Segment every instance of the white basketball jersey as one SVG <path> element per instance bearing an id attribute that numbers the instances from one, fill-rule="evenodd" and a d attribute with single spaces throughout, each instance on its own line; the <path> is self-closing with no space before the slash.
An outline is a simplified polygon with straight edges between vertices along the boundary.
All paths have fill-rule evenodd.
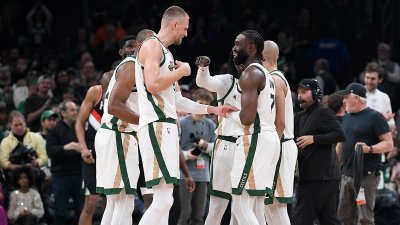
<path id="1" fill-rule="evenodd" d="M 219 106 L 226 104 L 234 106 L 240 108 L 240 104 L 241 98 L 237 91 L 238 84 L 238 80 L 235 78 L 230 74 L 227 74 L 219 76 L 228 76 L 230 77 L 231 85 L 227 92 L 217 92 L 217 101 Z M 235 129 L 237 129 L 237 126 L 231 117 L 226 118 L 222 117 L 218 117 L 218 126 L 215 132 L 216 135 L 231 136 L 235 135 Z M 229 79 L 225 79 L 223 80 L 227 80 Z"/>
<path id="2" fill-rule="evenodd" d="M 137 131 L 139 125 L 128 123 L 119 119 L 113 115 L 109 114 L 108 109 L 108 105 L 110 96 L 116 83 L 116 73 L 118 69 L 121 65 L 125 63 L 130 62 L 136 63 L 136 58 L 132 56 L 128 56 L 118 65 L 114 71 L 113 75 L 110 80 L 105 97 L 104 106 L 104 111 L 101 122 L 106 124 L 108 128 L 113 129 L 117 127 L 120 132 L 128 132 Z M 136 113 L 139 113 L 138 96 L 137 91 L 135 86 L 133 86 L 130 94 L 126 102 L 126 106 Z"/>
<path id="3" fill-rule="evenodd" d="M 265 75 L 266 81 L 264 89 L 259 93 L 258 100 L 258 104 L 256 117 L 254 122 L 251 126 L 247 127 L 241 126 L 243 127 L 238 135 L 245 135 L 267 131 L 276 131 L 275 120 L 275 85 L 273 79 L 269 73 L 261 64 L 257 63 L 251 63 L 246 69 L 249 67 L 255 67 L 262 71 L 263 74 Z M 241 92 L 239 84 L 238 92 Z"/>
<path id="4" fill-rule="evenodd" d="M 136 80 L 136 84 L 138 91 L 139 106 L 140 114 L 139 125 L 139 129 L 144 126 L 150 123 L 168 118 L 177 119 L 175 97 L 175 85 L 172 85 L 156 94 L 152 94 L 148 91 L 144 82 L 144 68 L 146 65 L 141 64 L 139 61 L 140 48 L 137 55 L 137 61 L 135 71 Z M 171 52 L 166 48 L 162 44 L 157 37 L 151 37 L 144 41 L 151 39 L 156 39 L 160 44 L 162 48 L 163 58 L 160 64 L 160 71 L 161 75 L 174 70 L 174 59 Z"/>
<path id="5" fill-rule="evenodd" d="M 285 83 L 288 89 L 287 93 L 285 97 L 285 128 L 283 132 L 283 137 L 286 139 L 293 139 L 294 137 L 294 121 L 293 104 L 292 97 L 289 84 L 286 79 L 284 75 L 281 71 L 277 70 L 271 71 L 271 75 L 275 75 L 280 77 Z"/>

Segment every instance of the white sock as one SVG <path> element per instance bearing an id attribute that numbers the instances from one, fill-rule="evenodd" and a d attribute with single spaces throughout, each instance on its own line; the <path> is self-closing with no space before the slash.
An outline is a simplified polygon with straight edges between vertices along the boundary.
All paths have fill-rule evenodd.
<path id="1" fill-rule="evenodd" d="M 205 225 L 218 225 L 220 224 L 225 211 L 229 203 L 229 200 L 222 198 L 214 196 L 210 196 L 209 211 L 205 223 Z"/>
<path id="2" fill-rule="evenodd" d="M 264 199 L 266 197 L 262 196 L 258 196 L 257 198 L 256 196 L 256 200 L 254 208 L 254 212 L 260 225 L 266 225 L 265 215 L 264 208 L 265 208 Z M 274 225 L 273 223 L 272 225 Z"/>
<path id="3" fill-rule="evenodd" d="M 253 210 L 255 204 L 256 198 L 254 197 L 250 197 L 246 191 L 244 190 L 240 196 L 238 195 L 232 195 L 232 211 L 234 215 L 234 216 L 237 220 L 239 225 L 259 225 L 259 223 Z"/>
<path id="4" fill-rule="evenodd" d="M 134 208 L 134 195 L 126 195 L 123 189 L 120 194 L 116 195 L 107 195 L 107 202 L 105 210 L 101 221 L 101 225 L 132 225 L 132 215 Z"/>
<path id="5" fill-rule="evenodd" d="M 234 216 L 233 212 L 231 210 L 231 216 L 229 225 L 238 225 L 238 222 Z"/>
<path id="6" fill-rule="evenodd" d="M 265 213 L 266 219 L 268 224 L 272 224 L 272 225 L 276 224 L 285 225 L 291 225 L 287 210 L 287 204 L 277 202 L 273 202 L 275 203 L 267 205 L 265 207 Z"/>
<path id="7" fill-rule="evenodd" d="M 134 208 L 134 200 L 135 196 L 133 195 L 126 195 L 125 192 L 118 199 L 114 200 L 115 204 L 113 216 L 111 223 L 111 225 L 132 225 L 132 215 Z"/>
<path id="8" fill-rule="evenodd" d="M 114 200 L 111 195 L 108 195 L 106 196 L 107 200 L 106 206 L 102 217 L 101 224 L 102 225 L 107 225 L 111 224 L 113 214 L 114 210 L 115 204 Z"/>
<path id="9" fill-rule="evenodd" d="M 170 209 L 173 203 L 173 184 L 166 184 L 164 179 L 161 179 L 159 184 L 153 187 L 153 201 L 149 208 L 146 211 L 139 223 L 139 225 L 162 225 L 168 223 L 168 217 Z"/>

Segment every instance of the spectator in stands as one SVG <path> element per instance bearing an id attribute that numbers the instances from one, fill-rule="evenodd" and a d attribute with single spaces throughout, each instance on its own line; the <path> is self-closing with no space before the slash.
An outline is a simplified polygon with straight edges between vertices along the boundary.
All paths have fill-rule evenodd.
<path id="1" fill-rule="evenodd" d="M 10 202 L 8 212 L 9 219 L 14 222 L 15 225 L 36 225 L 39 219 L 43 217 L 44 213 L 43 203 L 40 196 L 38 191 L 34 187 L 34 176 L 31 169 L 28 167 L 21 167 L 14 171 L 12 179 L 15 190 L 11 193 L 10 198 Z"/>
<path id="2" fill-rule="evenodd" d="M 365 68 L 364 77 L 365 87 L 367 91 L 366 95 L 368 100 L 367 102 L 367 106 L 383 114 L 383 115 L 388 122 L 391 127 L 395 126 L 394 115 L 392 111 L 391 102 L 389 96 L 385 93 L 377 89 L 378 85 L 384 80 L 384 72 L 382 68 L 376 62 L 372 62 L 367 64 Z"/>
<path id="3" fill-rule="evenodd" d="M 333 110 L 339 122 L 342 122 L 344 116 L 346 112 L 345 110 L 345 106 L 343 103 L 343 96 L 336 93 L 334 93 L 328 96 L 328 107 Z"/>
<path id="4" fill-rule="evenodd" d="M 400 108 L 399 98 L 400 92 L 400 65 L 397 63 L 390 60 L 391 52 L 391 48 L 389 44 L 383 42 L 377 45 L 377 62 L 383 69 L 386 74 L 386 76 L 382 84 L 383 91 L 388 94 L 391 100 L 392 107 L 395 112 Z"/>
<path id="5" fill-rule="evenodd" d="M 0 181 L 0 224 L 4 225 L 8 225 L 7 212 L 5 209 L 4 204 L 5 197 L 5 193 L 4 193 L 2 184 Z"/>
<path id="6" fill-rule="evenodd" d="M 9 109 L 13 109 L 14 108 L 13 101 L 13 90 L 11 80 L 11 76 L 10 67 L 6 65 L 2 65 L 4 66 L 0 66 L 0 102 L 5 102 L 7 106 L 8 111 L 12 111 Z"/>
<path id="7" fill-rule="evenodd" d="M 28 62 L 29 64 L 28 58 L 24 56 L 21 56 L 17 59 L 16 64 L 14 69 L 12 72 L 12 77 L 11 75 L 12 81 L 12 83 L 18 83 L 16 82 L 22 79 L 26 79 L 26 77 L 28 70 Z"/>
<path id="8" fill-rule="evenodd" d="M 180 194 L 181 212 L 178 224 L 182 225 L 195 224 L 203 224 L 205 206 L 207 197 L 206 196 L 208 183 L 210 179 L 210 155 L 213 148 L 216 137 L 214 133 L 216 126 L 214 122 L 203 115 L 196 115 L 194 114 L 185 116 L 179 120 L 181 129 L 180 136 L 180 144 L 188 166 L 191 175 L 195 182 L 196 188 L 194 192 L 190 192 L 186 187 L 182 181 L 180 188 Z M 214 98 L 211 92 L 204 89 L 199 89 L 193 93 L 193 100 L 202 104 L 210 105 Z M 197 149 L 198 151 L 196 154 L 193 148 Z"/>
<path id="9" fill-rule="evenodd" d="M 41 75 L 38 79 L 37 84 L 38 82 L 38 89 L 37 94 L 34 94 L 28 97 L 25 102 L 25 112 L 27 116 L 27 122 L 30 129 L 34 132 L 38 132 L 40 128 L 40 116 L 42 112 L 49 108 L 52 104 L 56 103 L 56 99 L 49 95 L 50 85 L 51 80 L 50 77 Z"/>
<path id="10" fill-rule="evenodd" d="M 50 110 L 47 110 L 43 112 L 42 113 L 40 117 L 41 124 L 41 128 L 39 133 L 43 138 L 45 141 L 49 130 L 55 126 L 58 116 L 54 111 Z"/>
<path id="11" fill-rule="evenodd" d="M 51 27 L 53 20 L 52 14 L 48 8 L 44 5 L 42 1 L 38 1 L 36 5 L 29 11 L 26 17 L 27 29 L 29 36 L 30 34 L 30 39 L 31 43 L 35 46 L 35 49 L 42 52 L 48 49 L 40 49 L 40 47 L 46 46 L 49 44 L 49 40 L 51 32 Z"/>
<path id="12" fill-rule="evenodd" d="M 83 53 L 88 51 L 89 49 L 89 35 L 86 29 L 84 28 L 80 28 L 82 29 L 79 29 L 77 37 L 78 41 L 77 45 L 76 43 L 75 54 L 79 56 L 80 55 Z"/>
<path id="13" fill-rule="evenodd" d="M 66 89 L 68 88 L 70 81 L 69 77 L 66 71 L 64 70 L 62 70 L 57 73 L 55 77 L 55 81 L 56 87 L 53 91 L 53 97 L 62 102 L 62 96 Z"/>
<path id="14" fill-rule="evenodd" d="M 11 127 L 11 131 L 9 135 L 3 139 L 1 143 L 0 158 L 0 164 L 1 168 L 9 170 L 15 170 L 23 165 L 27 165 L 33 168 L 39 168 L 47 164 L 47 160 L 48 158 L 46 153 L 44 141 L 42 137 L 38 134 L 30 131 L 26 126 L 25 119 L 21 113 L 17 111 L 12 111 L 9 116 Z M 17 153 L 13 151 L 19 151 L 21 154 L 15 154 Z"/>
<path id="15" fill-rule="evenodd" d="M 338 215 L 339 219 L 343 225 L 364 224 L 374 224 L 374 209 L 378 186 L 380 178 L 380 170 L 382 153 L 392 151 L 393 147 L 393 141 L 388 124 L 382 114 L 368 107 L 367 102 L 366 88 L 360 84 L 356 83 L 352 83 L 344 90 L 337 93 L 344 95 L 344 103 L 346 107 L 347 114 L 345 115 L 341 124 L 346 136 L 346 140 L 341 143 L 338 143 L 336 149 L 339 156 L 344 165 L 342 174 Z M 362 167 L 358 168 L 354 168 L 355 149 L 359 144 L 361 147 L 363 160 Z M 360 192 L 364 194 L 363 198 L 355 188 L 357 173 L 361 173 L 360 186 Z M 355 199 L 364 200 L 364 204 L 360 203 L 358 206 Z"/>
<path id="16" fill-rule="evenodd" d="M 86 62 L 83 66 L 82 70 L 81 71 L 81 78 L 80 76 L 81 81 L 81 85 L 87 89 L 91 86 L 99 84 L 100 74 L 97 70 L 96 72 L 95 66 L 93 62 Z M 108 68 L 111 66 L 111 62 L 110 65 L 109 64 Z"/>
<path id="17" fill-rule="evenodd" d="M 314 69 L 315 79 L 318 80 L 321 89 L 323 94 L 325 95 L 329 95 L 333 93 L 338 90 L 338 85 L 336 81 L 329 71 L 329 63 L 326 59 L 320 58 L 319 60 L 318 58 L 314 65 Z"/>
<path id="18" fill-rule="evenodd" d="M 8 134 L 8 117 L 6 105 L 4 102 L 0 102 L 0 143 Z"/>
<path id="19" fill-rule="evenodd" d="M 82 160 L 80 152 L 81 148 L 76 137 L 74 126 L 78 113 L 78 107 L 73 101 L 65 101 L 60 104 L 60 114 L 61 118 L 53 128 L 49 130 L 46 141 L 46 146 L 47 152 L 51 160 L 52 185 L 53 189 L 55 210 L 55 223 L 58 225 L 65 225 L 68 214 L 68 207 L 69 199 L 71 196 L 73 200 L 76 222 L 77 222 L 83 206 L 83 194 L 81 190 L 82 180 Z"/>

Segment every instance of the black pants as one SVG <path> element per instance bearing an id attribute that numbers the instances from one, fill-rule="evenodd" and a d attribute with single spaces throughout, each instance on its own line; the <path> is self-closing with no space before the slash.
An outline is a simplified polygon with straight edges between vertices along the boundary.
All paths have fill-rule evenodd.
<path id="1" fill-rule="evenodd" d="M 336 204 L 337 206 L 337 192 L 339 188 L 339 181 L 307 181 L 305 182 L 299 183 L 297 191 L 297 198 L 293 216 L 295 225 L 312 225 L 314 220 L 318 219 L 320 225 L 341 225 L 337 217 Z"/>
<path id="2" fill-rule="evenodd" d="M 176 225 L 178 222 L 180 215 L 181 206 L 180 205 L 180 196 L 179 185 L 174 185 L 173 195 L 174 201 L 172 206 L 170 210 L 169 217 L 169 225 Z"/>
<path id="3" fill-rule="evenodd" d="M 37 218 L 35 216 L 31 215 L 27 215 L 25 216 L 20 216 L 17 220 L 15 225 L 35 225 L 37 221 Z"/>

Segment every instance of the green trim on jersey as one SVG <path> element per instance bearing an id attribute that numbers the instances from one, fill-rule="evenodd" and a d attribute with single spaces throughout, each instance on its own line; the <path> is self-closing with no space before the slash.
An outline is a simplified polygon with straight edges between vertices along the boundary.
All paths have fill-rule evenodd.
<path id="1" fill-rule="evenodd" d="M 275 172 L 274 174 L 272 190 L 273 194 L 272 196 L 266 196 L 266 198 L 264 200 L 264 204 L 269 205 L 267 204 L 272 204 L 274 199 L 274 195 L 276 190 L 277 182 L 279 174 L 280 168 L 282 157 L 282 142 L 280 142 L 280 151 L 279 158 L 277 164 L 275 168 Z"/>
<path id="2" fill-rule="evenodd" d="M 131 187 L 128 175 L 125 158 L 123 148 L 123 144 L 121 134 L 120 132 L 115 132 L 115 135 L 117 147 L 117 152 L 119 164 L 121 172 L 122 180 L 123 180 L 126 191 L 133 190 Z M 132 138 L 135 138 L 133 135 Z M 125 135 L 127 135 L 126 133 Z"/>
<path id="3" fill-rule="evenodd" d="M 159 67 L 162 67 L 166 60 L 165 54 L 167 53 L 165 51 L 164 53 L 163 45 L 161 48 L 163 49 L 161 49 L 163 54 L 162 53 L 163 58 L 160 63 Z"/>
<path id="4" fill-rule="evenodd" d="M 288 88 L 289 86 L 289 85 L 287 81 L 285 80 L 283 72 L 279 70 L 274 70 L 269 73 L 272 75 L 273 75 L 277 76 L 284 81 L 285 84 Z"/>
<path id="5" fill-rule="evenodd" d="M 101 128 L 110 130 L 120 133 L 128 134 L 136 137 L 137 135 L 135 131 L 127 132 L 123 132 L 119 131 L 116 125 L 114 123 L 112 128 L 109 128 L 104 122 L 101 126 Z"/>
<path id="6" fill-rule="evenodd" d="M 157 115 L 159 119 L 159 120 L 167 118 L 166 117 L 164 113 L 161 109 L 155 102 L 153 98 L 153 96 L 147 89 L 146 85 L 144 84 L 145 89 L 147 96 L 147 98 L 150 102 L 152 104 L 153 108 Z"/>
<path id="7" fill-rule="evenodd" d="M 216 144 L 218 140 L 218 136 L 214 142 L 214 145 L 212 151 L 212 155 L 210 169 L 210 181 L 208 185 L 208 193 L 209 195 L 218 197 L 223 198 L 228 200 L 231 198 L 231 194 L 229 193 L 224 192 L 216 190 L 213 189 L 214 166 L 214 157 L 213 157 L 215 153 Z"/>
<path id="8" fill-rule="evenodd" d="M 260 120 L 258 112 L 257 111 L 256 116 L 253 128 L 253 133 L 260 133 L 261 131 Z"/>
<path id="9" fill-rule="evenodd" d="M 223 106 L 224 102 L 224 101 L 233 89 L 235 83 L 235 79 L 232 75 L 232 83 L 228 91 L 222 98 L 217 100 L 217 102 L 222 104 Z"/>
<path id="10" fill-rule="evenodd" d="M 130 195 L 134 195 L 137 196 L 137 190 L 132 188 L 128 189 L 126 188 L 112 188 L 96 187 L 96 193 L 107 195 L 114 195 L 118 194 L 124 189 L 125 189 L 126 194 Z"/>
<path id="11" fill-rule="evenodd" d="M 236 137 L 230 136 L 218 135 L 217 138 L 218 139 L 227 141 L 232 143 L 236 143 L 236 142 L 238 138 Z"/>
<path id="12" fill-rule="evenodd" d="M 239 195 L 241 195 L 244 188 L 248 180 L 249 175 L 253 162 L 256 150 L 258 139 L 258 133 L 256 133 L 251 135 L 251 141 L 249 149 L 249 152 L 247 156 L 243 171 L 237 188 L 232 188 L 232 194 Z M 265 193 L 265 190 L 248 190 L 246 189 L 249 195 L 254 196 L 251 194 L 258 194 L 262 192 L 262 197 Z"/>
<path id="13" fill-rule="evenodd" d="M 179 180 L 175 177 L 171 177 L 162 155 L 161 150 L 160 148 L 156 137 L 154 128 L 153 123 L 149 123 L 148 126 L 148 130 L 150 139 L 153 149 L 155 155 L 160 169 L 164 178 L 166 183 L 170 183 L 177 184 L 179 183 Z M 146 187 L 149 188 L 156 185 L 160 183 L 161 178 L 155 178 L 155 179 L 147 181 L 146 182 Z"/>
<path id="14" fill-rule="evenodd" d="M 239 93 L 242 94 L 242 92 L 239 88 L 239 85 L 237 85 L 236 88 Z"/>

